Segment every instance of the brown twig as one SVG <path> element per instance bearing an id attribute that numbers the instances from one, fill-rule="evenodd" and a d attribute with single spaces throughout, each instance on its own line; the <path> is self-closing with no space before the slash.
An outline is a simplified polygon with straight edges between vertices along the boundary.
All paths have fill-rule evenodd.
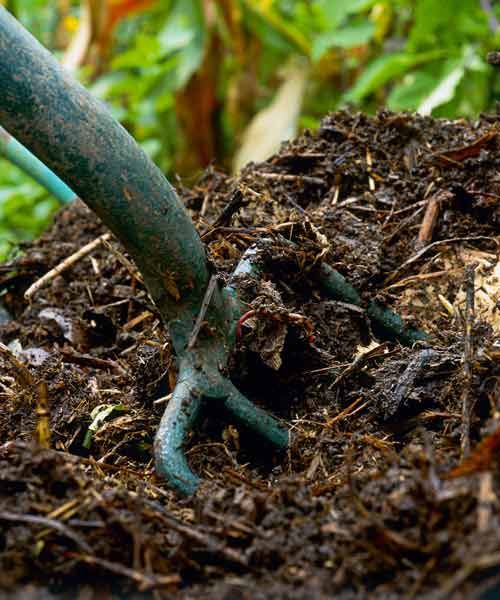
<path id="1" fill-rule="evenodd" d="M 35 438 L 38 445 L 43 448 L 49 448 L 51 439 L 50 420 L 48 389 L 47 383 L 44 381 L 40 381 L 37 386 L 37 390 L 38 394 L 35 413 L 37 418 L 35 433 Z"/>
<path id="2" fill-rule="evenodd" d="M 129 331 L 131 330 L 144 321 L 148 319 L 153 316 L 153 313 L 148 310 L 146 310 L 134 318 L 130 319 L 123 327 L 123 331 Z"/>
<path id="3" fill-rule="evenodd" d="M 382 290 L 384 292 L 420 282 L 421 281 L 426 281 L 430 279 L 440 278 L 441 277 L 462 272 L 464 268 L 460 267 L 455 269 L 442 270 L 429 273 L 423 273 L 411 276 L 401 280 L 400 281 L 388 286 Z"/>
<path id="4" fill-rule="evenodd" d="M 449 238 L 444 240 L 438 240 L 427 245 L 403 263 L 386 278 L 385 285 L 395 280 L 401 271 L 418 260 L 431 249 L 439 245 L 451 243 L 470 241 L 488 240 L 493 242 L 500 246 L 500 242 L 496 238 L 489 236 L 468 236 L 464 237 Z"/>
<path id="5" fill-rule="evenodd" d="M 470 430 L 471 408 L 470 391 L 472 380 L 472 363 L 474 354 L 473 335 L 474 318 L 475 280 L 476 263 L 472 263 L 465 268 L 464 284 L 466 293 L 465 325 L 463 363 L 464 380 L 461 398 L 462 404 L 462 421 L 461 450 L 462 458 L 468 456 L 470 452 Z"/>
<path id="6" fill-rule="evenodd" d="M 285 181 L 293 182 L 297 181 L 311 184 L 321 186 L 325 185 L 325 181 L 321 178 L 303 175 L 286 174 L 278 173 L 259 173 L 259 177 L 260 176 L 265 179 L 280 181 Z"/>
<path id="7" fill-rule="evenodd" d="M 417 241 L 415 246 L 417 250 L 429 244 L 432 240 L 434 230 L 436 226 L 443 203 L 451 198 L 452 194 L 447 191 L 440 191 L 429 198 L 427 204 L 423 220 L 422 221 L 418 235 Z"/>
<path id="8" fill-rule="evenodd" d="M 126 269 L 131 277 L 133 281 L 136 280 L 143 284 L 143 279 L 141 274 L 135 265 L 127 258 L 116 248 L 106 239 L 102 241 L 104 245 Z"/>
<path id="9" fill-rule="evenodd" d="M 193 349 L 195 344 L 201 328 L 203 324 L 206 313 L 217 284 L 217 277 L 214 273 L 211 277 L 208 284 L 199 312 L 188 342 L 187 349 L 189 352 Z"/>
<path id="10" fill-rule="evenodd" d="M 84 354 L 78 354 L 74 352 L 70 352 L 65 350 L 61 350 L 60 354 L 63 362 L 104 370 L 110 369 L 118 372 L 122 375 L 126 375 L 126 371 L 118 362 L 108 359 L 103 359 Z"/>
<path id="11" fill-rule="evenodd" d="M 370 401 L 365 402 L 358 407 L 359 403 L 364 399 L 360 396 L 344 409 L 325 423 L 325 427 L 329 429 L 333 427 L 333 425 L 346 418 L 355 414 L 361 410 L 368 405 Z"/>
<path id="12" fill-rule="evenodd" d="M 477 511 L 477 526 L 479 532 L 483 533 L 489 530 L 491 526 L 491 520 L 493 512 L 493 509 L 497 500 L 497 497 L 494 491 L 493 484 L 493 475 L 492 471 L 487 471 L 480 474 L 479 479 L 478 504 Z"/>
<path id="13" fill-rule="evenodd" d="M 334 388 L 350 374 L 358 370 L 370 360 L 385 355 L 387 350 L 387 343 L 382 343 L 374 348 L 358 355 L 351 364 L 350 364 L 340 373 L 329 387 L 330 390 Z"/>
<path id="14" fill-rule="evenodd" d="M 73 553 L 67 553 L 70 557 L 90 565 L 95 565 L 116 574 L 130 579 L 138 584 L 139 590 L 143 592 L 155 588 L 175 585 L 181 582 L 180 576 L 176 574 L 170 575 L 165 575 L 157 576 L 127 567 L 121 564 L 93 556 L 85 555 L 80 555 Z"/>
<path id="15" fill-rule="evenodd" d="M 111 233 L 105 233 L 81 248 L 76 252 L 65 259 L 60 263 L 46 273 L 29 287 L 24 294 L 25 299 L 29 299 L 39 290 L 55 278 L 68 269 L 81 259 L 86 256 L 102 243 L 105 242 L 111 238 Z"/>
<path id="16" fill-rule="evenodd" d="M 220 227 L 229 225 L 232 217 L 240 208 L 248 202 L 244 196 L 240 188 L 236 188 L 231 194 L 229 201 L 222 211 L 212 224 L 212 229 Z"/>
<path id="17" fill-rule="evenodd" d="M 90 554 L 94 553 L 92 549 L 83 538 L 79 536 L 70 528 L 56 520 L 36 515 L 26 514 L 20 514 L 13 512 L 1 510 L 0 513 L 0 520 L 40 525 L 57 531 L 61 534 L 70 539 L 81 549 L 85 552 Z"/>
<path id="18" fill-rule="evenodd" d="M 438 592 L 432 596 L 433 600 L 446 600 L 452 597 L 453 592 L 472 575 L 476 572 L 493 568 L 500 564 L 500 552 L 488 553 L 473 559 L 467 564 L 466 564 L 447 580 Z"/>
<path id="19" fill-rule="evenodd" d="M 198 543 L 205 547 L 209 552 L 222 557 L 231 562 L 248 568 L 248 561 L 241 553 L 234 549 L 226 546 L 223 542 L 210 535 L 188 526 L 179 521 L 157 502 L 146 500 L 144 501 L 153 512 L 154 510 L 154 516 L 158 518 L 168 527 L 194 542 Z"/>
<path id="20" fill-rule="evenodd" d="M 201 235 L 201 239 L 206 242 L 217 234 L 224 234 L 228 235 L 233 234 L 237 234 L 245 236 L 249 236 L 249 240 L 253 240 L 257 234 L 262 232 L 267 233 L 267 229 L 263 228 L 254 228 L 234 227 L 216 226 L 218 227 L 211 228 L 207 231 Z"/>

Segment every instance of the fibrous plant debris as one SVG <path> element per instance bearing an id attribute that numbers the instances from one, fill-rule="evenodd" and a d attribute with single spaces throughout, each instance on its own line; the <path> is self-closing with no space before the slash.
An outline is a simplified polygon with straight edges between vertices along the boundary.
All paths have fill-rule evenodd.
<path id="1" fill-rule="evenodd" d="M 13 318 L 1 325 L 0 420 L 0 587 L 5 594 L 38 593 L 117 597 L 238 598 L 415 597 L 475 597 L 497 585 L 500 551 L 499 463 L 496 454 L 500 412 L 498 301 L 500 163 L 497 115 L 485 115 L 474 123 L 383 112 L 374 117 L 342 112 L 328 116 L 317 132 L 304 134 L 267 162 L 249 166 L 235 179 L 211 170 L 191 187 L 180 191 L 221 278 L 228 277 L 246 250 L 260 241 L 261 280 L 240 280 L 241 298 L 247 303 L 229 376 L 248 397 L 286 422 L 293 436 L 289 453 L 278 455 L 220 414 L 211 413 L 199 426 L 186 449 L 190 462 L 206 481 L 192 499 L 179 499 L 155 474 L 151 458 L 155 430 L 177 376 L 169 339 L 135 269 L 117 242 L 100 237 L 107 233 L 94 215 L 78 202 L 60 212 L 52 228 L 0 271 L 2 302 Z M 428 338 L 403 348 L 369 316 L 373 300 L 400 313 L 407 324 L 426 331 Z M 361 294 L 360 304 L 327 298 L 316 274 L 322 261 L 340 272 Z M 57 269 L 25 299 L 24 292 L 47 272 L 94 240 L 100 241 L 70 265 Z M 467 437 L 472 454 L 463 455 L 464 397 L 467 402 Z M 474 263 L 473 306 L 465 302 L 472 289 L 464 271 Z"/>

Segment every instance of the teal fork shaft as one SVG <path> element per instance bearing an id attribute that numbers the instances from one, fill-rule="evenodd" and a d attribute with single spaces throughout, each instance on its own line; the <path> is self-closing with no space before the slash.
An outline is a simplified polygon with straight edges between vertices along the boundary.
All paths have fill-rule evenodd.
<path id="1" fill-rule="evenodd" d="M 16 139 L 0 126 L 0 157 L 4 157 L 34 179 L 48 191 L 56 197 L 61 203 L 66 204 L 77 198 L 75 192 L 71 189 L 52 171 Z"/>

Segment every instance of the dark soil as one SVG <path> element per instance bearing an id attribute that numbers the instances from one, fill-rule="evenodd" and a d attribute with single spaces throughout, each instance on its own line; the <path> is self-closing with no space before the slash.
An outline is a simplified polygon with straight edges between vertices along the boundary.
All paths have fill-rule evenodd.
<path id="1" fill-rule="evenodd" d="M 474 123 L 381 113 L 375 117 L 339 112 L 326 118 L 318 132 L 303 135 L 266 163 L 249 166 L 237 180 L 211 170 L 190 188 L 178 189 L 222 277 L 231 273 L 245 249 L 261 237 L 272 238 L 262 283 L 244 290 L 250 308 L 266 308 L 259 317 L 246 323 L 231 362 L 231 379 L 249 398 L 283 420 L 293 433 L 289 453 L 279 456 L 208 408 L 187 449 L 193 469 L 206 480 L 194 498 L 180 499 L 153 472 L 152 447 L 155 431 L 177 373 L 168 337 L 134 267 L 117 241 L 102 244 L 25 301 L 23 292 L 45 272 L 106 231 L 94 215 L 79 203 L 60 211 L 51 230 L 25 248 L 22 258 L 0 268 L 3 303 L 15 319 L 0 326 L 0 340 L 11 348 L 0 352 L 0 597 L 159 598 L 404 598 L 493 597 L 500 578 L 500 485 L 499 283 L 492 273 L 498 262 L 500 211 L 500 142 L 493 115 Z M 405 347 L 385 339 L 358 307 L 328 299 L 310 274 L 320 258 L 338 270 L 359 289 L 365 303 L 376 298 L 428 333 L 428 341 Z M 438 197 L 441 208 L 434 228 L 419 246 L 418 238 L 428 203 Z M 118 406 L 96 430 L 88 448 L 84 445 L 94 407 L 105 404 Z M 475 263 L 475 309 L 466 306 L 465 272 Z M 49 408 L 50 448 L 44 426 L 45 385 Z M 302 321 L 286 317 L 297 312 L 313 324 L 314 340 Z M 463 403 L 470 404 L 470 429 L 464 428 Z M 469 359 L 463 360 L 467 341 L 473 346 Z M 472 450 L 468 460 L 460 448 L 470 443 Z M 285 240 L 293 239 L 299 247 L 291 251 Z M 275 310 L 282 320 L 268 317 Z"/>

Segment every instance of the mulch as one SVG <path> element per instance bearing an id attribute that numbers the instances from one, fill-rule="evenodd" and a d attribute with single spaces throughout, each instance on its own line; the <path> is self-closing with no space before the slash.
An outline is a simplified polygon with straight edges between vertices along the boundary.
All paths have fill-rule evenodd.
<path id="1" fill-rule="evenodd" d="M 26 300 L 23 293 L 44 274 L 107 230 L 81 202 L 60 210 L 48 232 L 24 247 L 21 257 L 0 267 L 2 302 L 12 318 L 0 324 L 0 521 L 0 598 L 278 598 L 488 598 L 500 584 L 500 459 L 500 276 L 499 255 L 500 141 L 496 115 L 483 115 L 476 122 L 439 120 L 413 115 L 382 112 L 373 117 L 340 111 L 325 118 L 317 132 L 306 132 L 265 163 L 250 165 L 235 179 L 212 168 L 195 181 L 176 185 L 222 279 L 229 276 L 246 248 L 263 237 L 269 238 L 261 283 L 245 286 L 244 297 L 255 317 L 246 321 L 230 362 L 230 378 L 244 394 L 288 425 L 293 440 L 286 454 L 277 454 L 208 406 L 186 449 L 191 465 L 205 480 L 194 498 L 178 498 L 155 473 L 151 455 L 154 435 L 177 374 L 169 338 L 135 268 L 116 239 L 105 240 Z M 390 339 L 368 319 L 364 308 L 374 299 L 398 312 L 406 321 L 428 333 L 428 340 L 405 347 Z M 364 302 L 361 307 L 326 297 L 312 273 L 319 260 L 329 263 L 358 288 Z"/>

